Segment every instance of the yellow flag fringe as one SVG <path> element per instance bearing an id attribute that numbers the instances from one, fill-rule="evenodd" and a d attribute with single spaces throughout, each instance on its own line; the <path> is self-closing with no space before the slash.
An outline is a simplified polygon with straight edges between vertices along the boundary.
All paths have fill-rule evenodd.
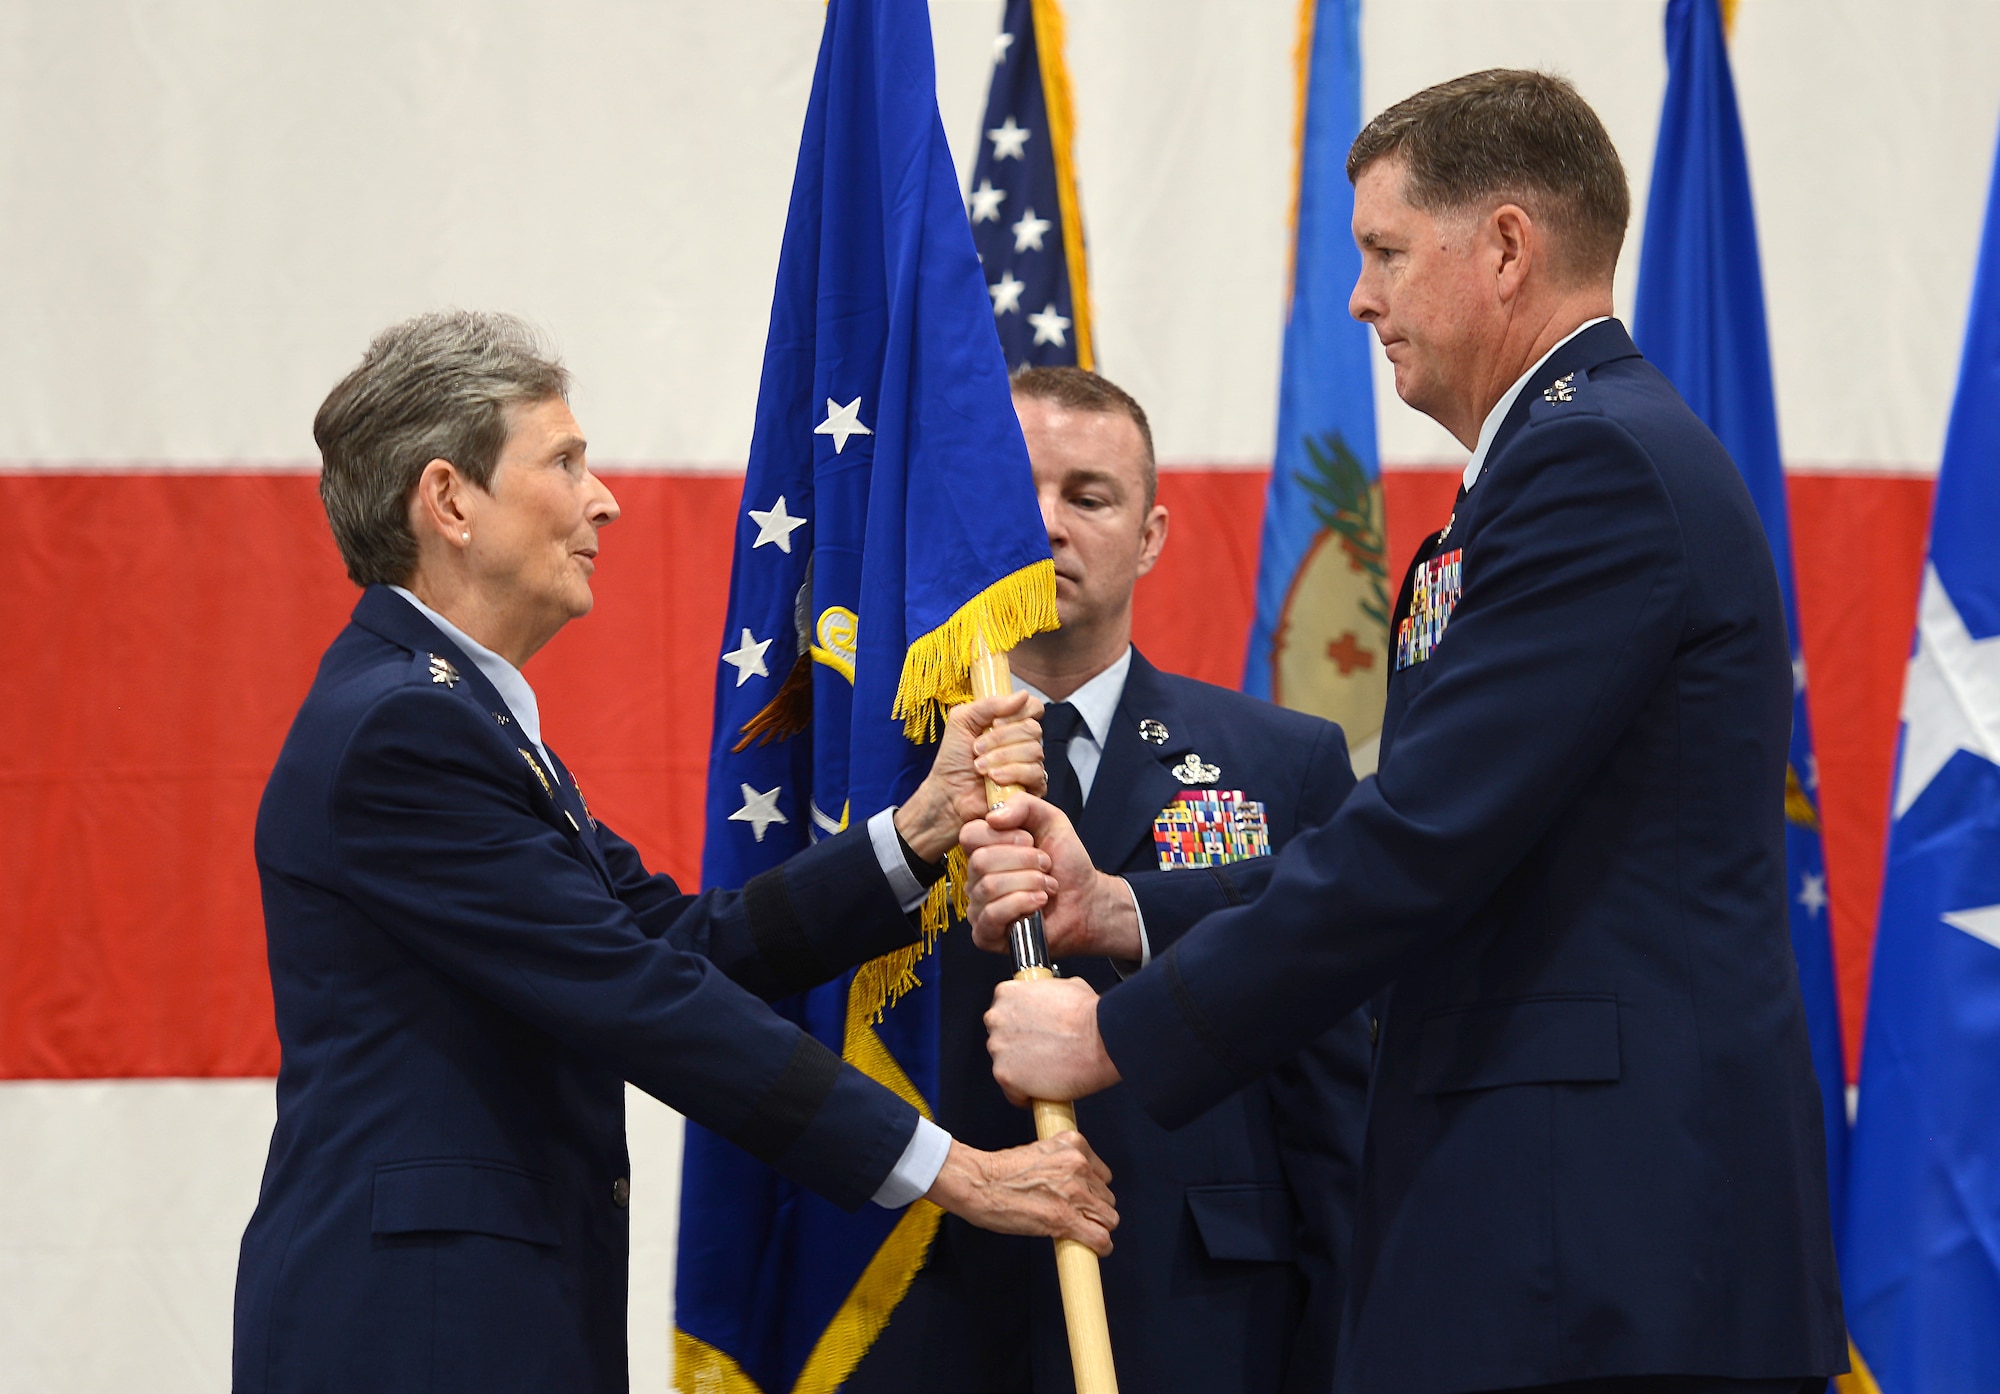
<path id="1" fill-rule="evenodd" d="M 676 1327 L 674 1332 L 672 1386 L 680 1394 L 763 1394 L 759 1388 L 727 1354 Z"/>
<path id="2" fill-rule="evenodd" d="M 976 595 L 941 626 L 917 639 L 908 650 L 892 714 L 903 719 L 907 737 L 923 744 L 936 737 L 946 708 L 970 699 L 970 669 L 983 651 L 1004 652 L 1029 635 L 1057 627 L 1054 562 L 1044 559 L 1003 577 Z M 850 1375 L 877 1338 L 926 1259 L 943 1214 L 937 1206 L 920 1199 L 910 1206 L 875 1254 L 816 1343 L 791 1394 L 832 1394 Z M 946 875 L 930 888 L 921 909 L 919 941 L 859 966 L 850 984 L 842 1058 L 907 1101 L 928 1119 L 932 1110 L 872 1028 L 901 996 L 921 984 L 915 969 L 954 919 L 965 916 L 968 868 L 965 850 L 956 846 L 948 853 Z M 677 1358 L 694 1362 L 685 1367 L 718 1382 L 680 1386 L 684 1394 L 758 1394 L 751 1382 L 727 1383 L 731 1370 L 704 1356 L 707 1348 L 677 1332 Z"/>
<path id="3" fill-rule="evenodd" d="M 933 1203 L 920 1199 L 912 1203 L 876 1253 L 837 1314 L 822 1333 L 793 1388 L 793 1394 L 833 1394 L 852 1373 L 884 1327 L 925 1260 L 944 1212 Z M 683 1385 L 681 1394 L 693 1394 Z M 738 1394 L 733 1389 L 719 1394 Z"/>
<path id="4" fill-rule="evenodd" d="M 1851 1373 L 1834 1377 L 1830 1387 L 1839 1394 L 1881 1394 L 1880 1387 L 1850 1337 L 1848 1344 L 1851 1368 Z"/>
<path id="5" fill-rule="evenodd" d="M 1072 314 L 1078 366 L 1086 371 L 1095 368 L 1084 239 L 1073 149 L 1075 122 L 1066 57 L 1065 20 L 1058 0 L 1031 0 L 1031 12 L 1055 169 L 1064 251 L 1072 292 Z"/>
<path id="6" fill-rule="evenodd" d="M 936 1205 L 921 1199 L 911 1205 L 886 1238 L 816 1342 L 793 1387 L 793 1394 L 832 1394 L 850 1376 L 887 1323 L 925 1261 L 943 1213 Z M 911 1104 L 924 1118 L 932 1118 L 932 1110 L 871 1026 L 881 1013 L 871 1009 L 859 973 L 850 988 L 842 1055 L 849 1063 Z"/>
<path id="7" fill-rule="evenodd" d="M 857 969 L 850 993 L 849 1030 L 855 1022 L 880 1023 L 884 1012 L 908 992 L 921 985 L 915 966 L 933 950 L 937 939 L 955 919 L 965 918 L 969 909 L 966 894 L 969 871 L 965 850 L 955 845 L 947 855 L 946 875 L 929 889 L 921 909 L 921 937 L 916 943 L 864 963 Z"/>
<path id="8" fill-rule="evenodd" d="M 1005 652 L 1033 634 L 1058 627 L 1054 564 L 1051 559 L 1038 561 L 994 582 L 966 603 L 943 624 L 915 640 L 908 649 L 891 715 L 904 719 L 906 735 L 919 744 L 929 743 L 938 734 L 946 708 L 971 699 L 970 670 L 982 643 L 994 653 Z"/>

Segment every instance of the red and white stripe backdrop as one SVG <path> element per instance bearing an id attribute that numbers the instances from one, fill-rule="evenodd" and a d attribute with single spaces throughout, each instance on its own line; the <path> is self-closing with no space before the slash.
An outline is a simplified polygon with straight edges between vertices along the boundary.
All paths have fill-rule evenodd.
<path id="1" fill-rule="evenodd" d="M 0 6 L 0 521 L 0 705 L 12 732 L 0 765 L 14 808 L 0 833 L 0 1391 L 223 1388 L 234 1247 L 261 1169 L 276 1061 L 249 835 L 260 786 L 318 656 L 352 602 L 316 503 L 309 424 L 316 402 L 382 324 L 437 303 L 511 308 L 547 327 L 578 374 L 577 409 L 626 512 L 606 541 L 596 610 L 531 665 L 550 737 L 590 785 L 594 805 L 663 868 L 693 879 L 711 682 L 768 296 L 822 7 L 818 0 L 707 4 L 370 3 L 279 8 L 214 0 L 184 5 Z M 1760 218 L 1850 1049 L 1858 1038 L 1902 667 L 2000 103 L 2000 10 L 1975 0 L 1896 6 L 1743 0 L 1734 54 Z M 1273 416 L 1286 248 L 1294 4 L 1215 6 L 1196 0 L 1069 0 L 1071 54 L 1102 366 L 1152 412 L 1174 527 L 1164 563 L 1141 587 L 1138 642 L 1168 667 L 1232 683 L 1242 654 Z M 1396 0 L 1364 12 L 1365 104 L 1371 110 L 1445 75 L 1506 63 L 1552 67 L 1573 77 L 1612 127 L 1642 200 L 1664 76 L 1658 0 Z M 634 1385 L 664 1388 L 678 1128 L 670 1113 L 634 1095 Z M 1378 383 L 1393 549 L 1402 557 L 1447 509 L 1463 453 Z M 933 0 L 942 110 L 962 158 L 976 139 L 998 0 Z"/>

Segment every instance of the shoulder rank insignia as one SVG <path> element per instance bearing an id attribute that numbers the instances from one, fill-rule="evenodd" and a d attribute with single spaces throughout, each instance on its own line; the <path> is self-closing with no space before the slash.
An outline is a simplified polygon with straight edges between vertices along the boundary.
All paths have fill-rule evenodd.
<path id="1" fill-rule="evenodd" d="M 546 794 L 553 800 L 555 796 L 553 787 L 548 777 L 535 757 L 528 749 L 516 747 L 522 756 L 540 784 Z"/>
<path id="2" fill-rule="evenodd" d="M 429 658 L 429 670 L 432 683 L 453 687 L 460 681 L 460 675 L 454 666 L 449 661 L 432 654 Z"/>
<path id="3" fill-rule="evenodd" d="M 1221 865 L 1271 854 L 1264 804 L 1246 799 L 1241 791 L 1185 790 L 1153 820 L 1153 837 L 1160 870 Z"/>
<path id="4" fill-rule="evenodd" d="M 1149 717 L 1141 720 L 1138 724 L 1138 733 L 1141 739 L 1151 744 L 1160 745 L 1165 743 L 1169 737 L 1168 728 L 1158 720 Z"/>
<path id="5" fill-rule="evenodd" d="M 1171 769 L 1173 776 L 1184 783 L 1192 785 L 1214 785 L 1219 778 L 1220 772 L 1218 765 L 1204 763 L 1198 753 L 1190 752 L 1182 762 Z"/>
<path id="6" fill-rule="evenodd" d="M 1555 381 L 1543 394 L 1544 400 L 1553 404 L 1568 403 L 1574 399 L 1575 393 L 1573 382 L 1575 374 L 1572 372 Z"/>

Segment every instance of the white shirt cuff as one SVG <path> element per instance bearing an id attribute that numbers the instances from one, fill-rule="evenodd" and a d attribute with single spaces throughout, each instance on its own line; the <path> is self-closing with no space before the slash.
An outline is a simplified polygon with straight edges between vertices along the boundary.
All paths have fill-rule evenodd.
<path id="1" fill-rule="evenodd" d="M 941 1171 L 953 1140 L 949 1133 L 930 1120 L 919 1116 L 916 1129 L 895 1166 L 872 1198 L 876 1205 L 890 1209 L 900 1209 L 927 1193 Z"/>
<path id="2" fill-rule="evenodd" d="M 911 871 L 893 822 L 896 806 L 892 805 L 872 816 L 867 822 L 868 833 L 879 863 L 902 910 L 907 914 L 915 910 L 926 900 L 927 890 Z"/>
<path id="3" fill-rule="evenodd" d="M 1132 898 L 1134 912 L 1137 922 L 1141 954 L 1136 967 L 1130 966 L 1131 960 L 1111 960 L 1112 965 L 1122 980 L 1143 969 L 1150 963 L 1151 957 L 1150 943 L 1136 891 L 1128 880 L 1121 877 L 1121 884 L 1125 885 Z"/>

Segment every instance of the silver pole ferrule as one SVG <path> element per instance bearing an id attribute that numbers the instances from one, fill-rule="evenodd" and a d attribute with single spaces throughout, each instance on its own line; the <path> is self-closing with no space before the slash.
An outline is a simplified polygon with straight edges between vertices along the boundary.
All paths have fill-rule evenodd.
<path id="1" fill-rule="evenodd" d="M 1014 922 L 1010 929 L 1010 946 L 1016 971 L 1031 968 L 1050 968 L 1042 917 L 1039 911 L 1030 916 Z"/>

